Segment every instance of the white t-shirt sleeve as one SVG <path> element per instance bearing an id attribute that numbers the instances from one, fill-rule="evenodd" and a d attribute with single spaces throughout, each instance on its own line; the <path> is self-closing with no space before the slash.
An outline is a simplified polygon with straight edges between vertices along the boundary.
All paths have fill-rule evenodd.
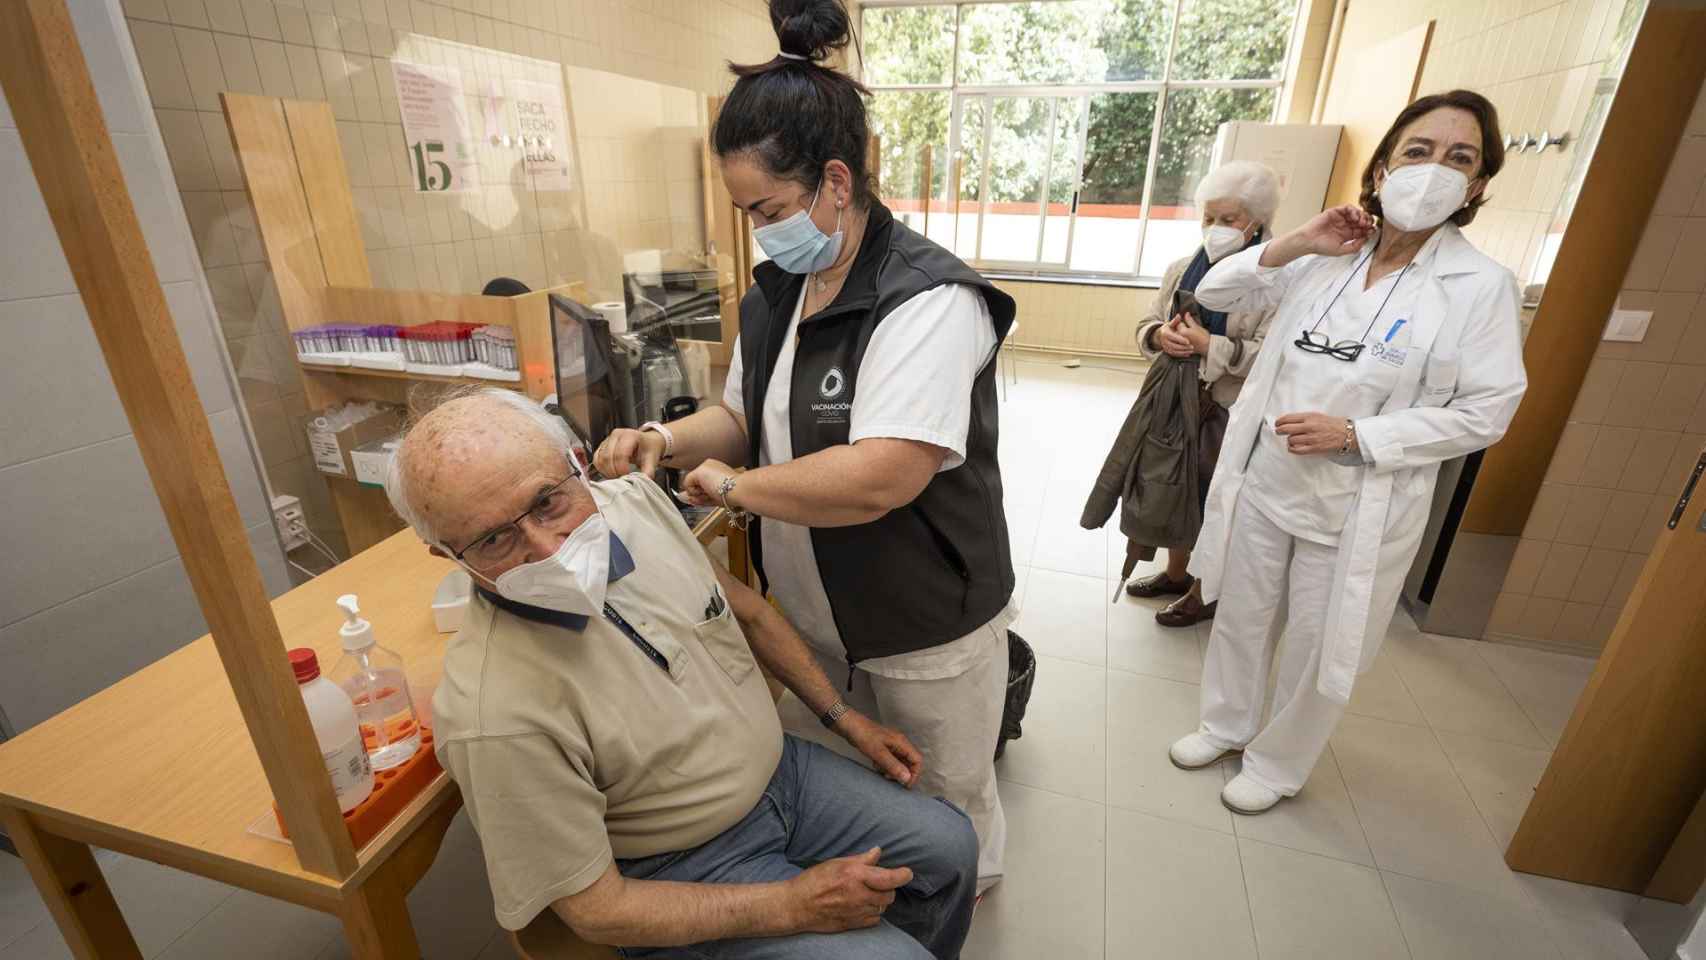
<path id="1" fill-rule="evenodd" d="M 986 302 L 973 286 L 948 284 L 921 293 L 898 306 L 876 327 L 862 359 L 851 417 L 849 443 L 869 438 L 907 439 L 931 444 L 951 451 L 940 469 L 950 470 L 964 463 L 975 377 L 992 358 L 998 343 Z"/>
<path id="2" fill-rule="evenodd" d="M 742 392 L 744 373 L 740 338 L 737 334 L 722 396 L 721 404 L 740 419 L 745 420 L 744 398 Z"/>

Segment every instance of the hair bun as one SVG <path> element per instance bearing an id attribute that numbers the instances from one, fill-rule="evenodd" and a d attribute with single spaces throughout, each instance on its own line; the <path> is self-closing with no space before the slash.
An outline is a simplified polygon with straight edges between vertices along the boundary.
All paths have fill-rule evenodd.
<path id="1" fill-rule="evenodd" d="M 849 44 L 851 39 L 851 21 L 843 0 L 769 0 L 770 17 L 782 52 L 809 59 L 814 62 L 821 62 Z"/>

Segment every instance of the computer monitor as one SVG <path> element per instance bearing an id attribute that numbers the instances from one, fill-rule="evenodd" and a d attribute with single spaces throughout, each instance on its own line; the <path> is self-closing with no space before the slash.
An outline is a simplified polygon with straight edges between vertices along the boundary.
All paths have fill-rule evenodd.
<path id="1" fill-rule="evenodd" d="M 608 322 L 596 310 L 567 297 L 552 293 L 549 297 L 559 408 L 572 430 L 592 452 L 615 428 L 632 425 L 622 412 L 632 405 L 630 394 L 631 377 L 624 355 L 613 348 Z"/>
<path id="2" fill-rule="evenodd" d="M 572 430 L 593 450 L 616 428 L 636 428 L 647 421 L 664 419 L 669 401 L 689 393 L 679 350 L 668 324 L 655 324 L 645 330 L 613 335 L 609 323 L 600 313 L 570 298 L 552 293 L 550 302 L 559 405 Z"/>

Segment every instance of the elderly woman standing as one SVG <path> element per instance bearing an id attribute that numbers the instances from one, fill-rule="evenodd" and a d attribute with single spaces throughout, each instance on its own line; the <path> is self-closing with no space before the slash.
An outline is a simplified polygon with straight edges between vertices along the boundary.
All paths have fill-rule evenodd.
<path id="1" fill-rule="evenodd" d="M 1262 241 L 1280 200 L 1279 179 L 1266 165 L 1242 160 L 1220 166 L 1203 178 L 1195 192 L 1195 203 L 1202 215 L 1203 244 L 1195 253 L 1172 264 L 1165 273 L 1150 311 L 1137 327 L 1137 346 L 1150 361 L 1164 353 L 1177 358 L 1200 356 L 1199 375 L 1204 388 L 1204 420 L 1224 424 L 1261 347 L 1272 316 L 1272 310 L 1225 312 L 1202 308 L 1198 314 L 1182 309 L 1185 294 L 1193 295 L 1212 264 Z M 1155 615 L 1158 623 L 1171 627 L 1185 627 L 1214 616 L 1215 604 L 1201 602 L 1200 583 L 1188 574 L 1190 550 L 1170 549 L 1164 571 L 1130 582 L 1125 590 L 1135 598 L 1183 595 Z M 1212 472 L 1212 459 L 1201 473 L 1200 497 L 1205 497 Z M 1221 412 L 1209 413 L 1209 400 Z"/>

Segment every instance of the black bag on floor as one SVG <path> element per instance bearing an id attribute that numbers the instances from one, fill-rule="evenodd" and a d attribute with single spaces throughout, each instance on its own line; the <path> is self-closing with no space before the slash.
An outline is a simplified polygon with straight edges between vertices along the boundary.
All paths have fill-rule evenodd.
<path id="1" fill-rule="evenodd" d="M 1010 629 L 1007 633 L 1009 653 L 1009 673 L 1001 727 L 994 756 L 997 761 L 1004 755 L 1006 741 L 1022 737 L 1022 722 L 1031 694 L 1036 672 L 1036 659 L 1030 645 Z"/>

